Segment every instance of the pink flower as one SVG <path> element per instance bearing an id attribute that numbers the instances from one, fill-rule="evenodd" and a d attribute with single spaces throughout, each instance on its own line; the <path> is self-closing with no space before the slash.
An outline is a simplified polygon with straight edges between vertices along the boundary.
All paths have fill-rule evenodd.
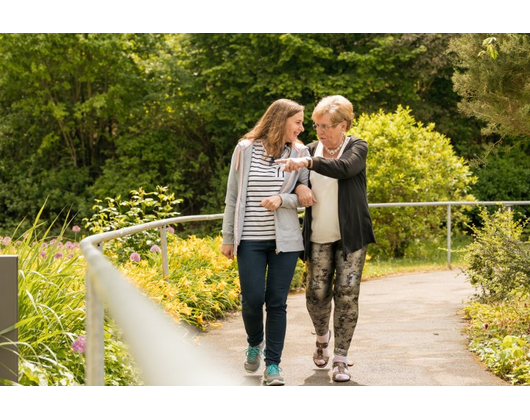
<path id="1" fill-rule="evenodd" d="M 80 227 L 76 225 L 77 226 L 73 226 L 72 229 L 72 231 L 78 233 L 76 232 L 80 232 L 81 228 Z"/>
<path id="2" fill-rule="evenodd" d="M 63 254 L 60 252 L 59 252 L 55 254 L 54 257 L 55 259 L 59 259 L 63 257 Z"/>
<path id="3" fill-rule="evenodd" d="M 44 242 L 41 244 L 41 248 L 45 248 L 49 246 L 48 245 L 46 242 Z"/>
<path id="4" fill-rule="evenodd" d="M 20 240 L 16 242 L 16 246 L 20 246 L 22 244 L 22 240 L 21 242 Z"/>
<path id="5" fill-rule="evenodd" d="M 46 252 L 45 251 L 41 251 L 40 253 L 41 257 L 45 258 L 46 256 Z"/>
<path id="6" fill-rule="evenodd" d="M 70 241 L 67 241 L 65 244 L 66 249 L 69 250 L 75 249 L 75 245 Z"/>
<path id="7" fill-rule="evenodd" d="M 157 245 L 153 245 L 150 249 L 151 252 L 155 253 L 155 252 L 159 253 L 161 252 L 161 248 Z"/>
<path id="8" fill-rule="evenodd" d="M 169 226 L 167 229 L 168 232 L 173 234 L 175 231 L 173 227 Z"/>
<path id="9" fill-rule="evenodd" d="M 130 260 L 137 262 L 139 262 L 141 259 L 140 255 L 138 253 L 134 252 L 130 255 Z"/>
<path id="10" fill-rule="evenodd" d="M 9 237 L 4 237 L 1 242 L 3 244 L 1 245 L 7 246 L 11 242 L 11 238 Z"/>
<path id="11" fill-rule="evenodd" d="M 82 335 L 81 335 L 73 342 L 72 346 L 72 350 L 79 353 L 84 354 L 86 350 L 86 336 Z"/>

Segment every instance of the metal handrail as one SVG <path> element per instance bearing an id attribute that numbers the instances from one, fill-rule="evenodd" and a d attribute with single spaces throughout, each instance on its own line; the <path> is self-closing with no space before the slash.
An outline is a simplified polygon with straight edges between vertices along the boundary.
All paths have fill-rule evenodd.
<path id="1" fill-rule="evenodd" d="M 152 385 L 233 385 L 237 381 L 233 377 L 221 374 L 208 362 L 210 358 L 205 350 L 197 347 L 186 340 L 186 335 L 193 335 L 188 328 L 176 324 L 156 305 L 121 274 L 102 252 L 104 242 L 152 229 L 159 229 L 161 234 L 162 269 L 164 277 L 169 276 L 166 228 L 170 225 L 198 221 L 221 220 L 224 214 L 174 217 L 86 237 L 80 243 L 80 247 L 87 263 L 86 284 L 87 294 L 86 319 L 86 385 L 104 385 L 104 306 L 108 307 L 111 315 L 123 332 L 131 353 L 141 370 L 145 384 Z M 369 204 L 370 208 L 387 207 L 437 206 L 447 206 L 447 224 L 448 264 L 450 268 L 451 238 L 451 206 L 498 205 L 509 207 L 516 205 L 530 205 L 530 201 L 491 201 L 477 202 L 449 201 L 445 202 L 375 203 Z M 303 212 L 304 208 L 299 208 L 298 212 Z"/>
<path id="2" fill-rule="evenodd" d="M 447 206 L 447 221 L 446 225 L 447 229 L 447 263 L 449 268 L 451 268 L 451 232 L 452 228 L 451 221 L 451 206 L 471 206 L 482 205 L 486 206 L 493 205 L 501 205 L 509 209 L 516 205 L 530 205 L 530 201 L 447 201 L 445 202 L 415 202 L 393 203 L 373 203 L 368 205 L 372 208 L 395 207 L 410 207 L 433 206 Z"/>

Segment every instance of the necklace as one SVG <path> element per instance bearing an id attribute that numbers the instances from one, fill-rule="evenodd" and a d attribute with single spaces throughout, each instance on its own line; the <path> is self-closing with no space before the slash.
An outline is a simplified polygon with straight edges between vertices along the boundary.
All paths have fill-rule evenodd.
<path id="1" fill-rule="evenodd" d="M 334 156 L 341 148 L 344 142 L 344 138 L 345 140 L 344 136 L 339 146 L 333 149 L 330 149 L 325 146 L 324 147 L 328 154 L 331 154 L 329 155 Z"/>

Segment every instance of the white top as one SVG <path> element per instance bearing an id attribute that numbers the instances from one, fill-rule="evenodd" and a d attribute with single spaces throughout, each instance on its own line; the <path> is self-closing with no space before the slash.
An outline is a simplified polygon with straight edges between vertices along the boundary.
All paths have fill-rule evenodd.
<path id="1" fill-rule="evenodd" d="M 341 239 L 339 223 L 338 208 L 338 180 L 319 174 L 314 171 L 310 171 L 310 179 L 312 191 L 317 201 L 312 207 L 312 231 L 310 241 L 318 244 L 331 243 Z M 319 141 L 314 156 L 319 157 L 323 157 L 323 146 Z M 338 159 L 342 154 L 346 145 L 350 141 L 348 136 L 342 146 L 337 156 Z"/>
<path id="2" fill-rule="evenodd" d="M 278 194 L 284 181 L 285 173 L 281 168 L 279 164 L 275 163 L 267 154 L 265 149 L 261 141 L 256 141 L 253 145 L 253 150 L 247 188 L 246 209 L 241 240 L 275 240 L 276 235 L 275 230 L 275 223 L 274 212 L 260 206 L 260 202 L 266 198 Z"/>

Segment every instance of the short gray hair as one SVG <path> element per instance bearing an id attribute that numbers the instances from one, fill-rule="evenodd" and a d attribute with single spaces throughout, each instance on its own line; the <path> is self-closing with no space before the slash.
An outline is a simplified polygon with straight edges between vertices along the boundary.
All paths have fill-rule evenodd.
<path id="1" fill-rule="evenodd" d="M 312 114 L 312 118 L 319 117 L 325 114 L 329 114 L 334 125 L 343 121 L 347 121 L 347 130 L 350 130 L 354 117 L 353 106 L 351 102 L 341 95 L 333 95 L 325 97 L 319 101 Z"/>

